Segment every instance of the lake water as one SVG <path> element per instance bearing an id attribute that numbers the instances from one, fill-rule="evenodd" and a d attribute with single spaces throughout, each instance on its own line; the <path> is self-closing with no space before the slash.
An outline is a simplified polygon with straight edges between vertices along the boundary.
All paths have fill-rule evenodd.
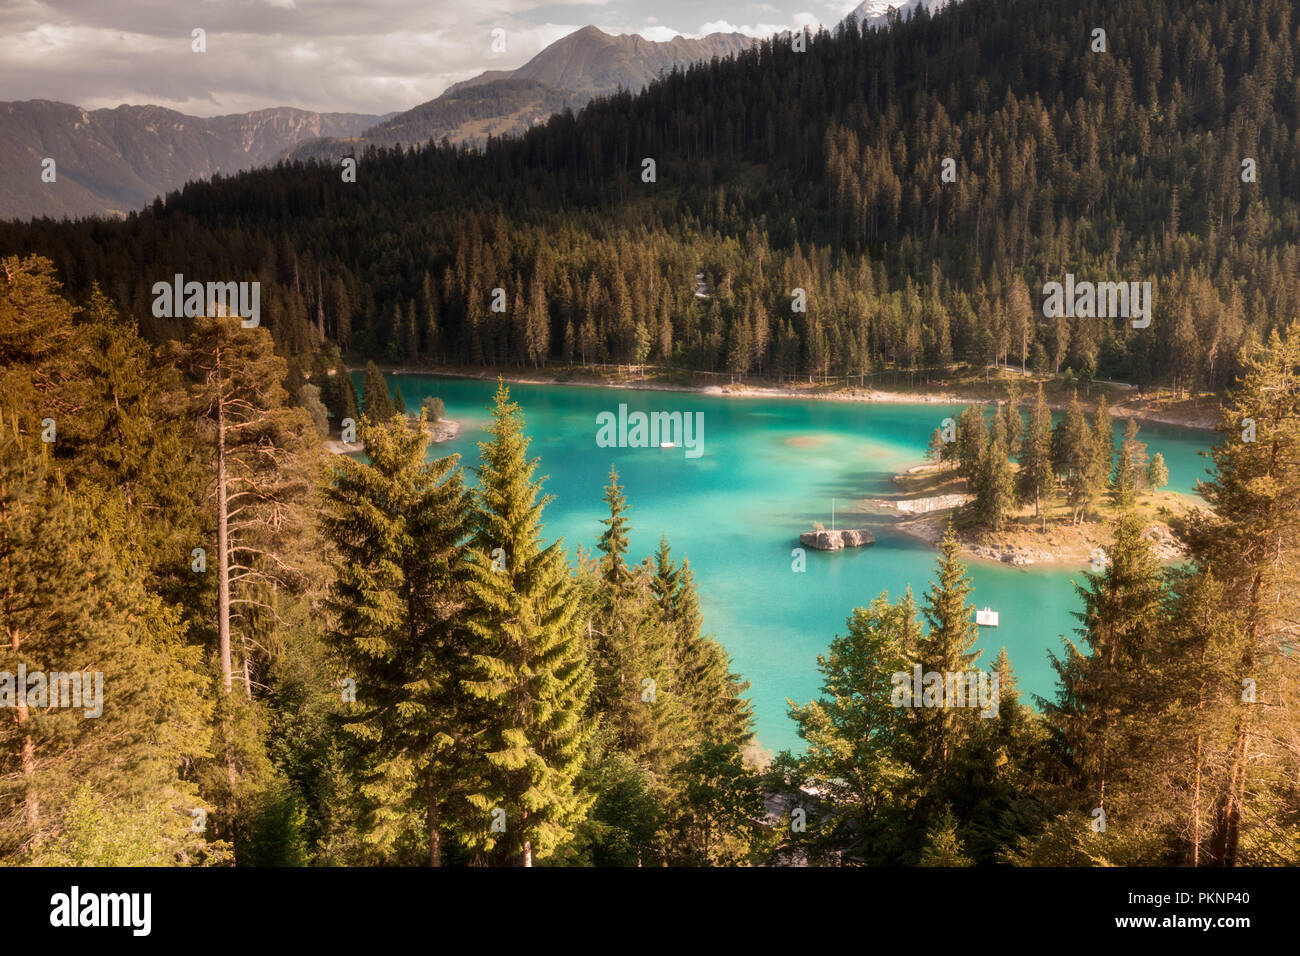
<path id="1" fill-rule="evenodd" d="M 678 560 L 689 556 L 699 589 L 707 629 L 732 655 L 735 669 L 750 682 L 759 742 L 769 750 L 800 750 L 802 743 L 786 713 L 786 698 L 805 703 L 819 692 L 816 658 L 843 628 L 852 608 L 867 604 L 884 590 L 896 598 L 910 585 L 919 600 L 932 575 L 937 551 L 880 523 L 843 514 L 853 500 L 896 493 L 891 476 L 922 459 L 932 430 L 962 406 L 727 398 L 686 393 L 558 385 L 510 385 L 512 398 L 523 407 L 545 491 L 556 496 L 544 515 L 546 538 L 565 537 L 567 548 L 595 547 L 606 511 L 601 499 L 611 463 L 617 468 L 631 507 L 630 561 L 640 561 L 666 535 Z M 1071 583 L 1080 573 L 972 562 L 973 602 L 1000 611 L 1000 627 L 981 628 L 979 668 L 990 664 L 1001 646 L 1006 646 L 1027 704 L 1031 694 L 1053 695 L 1055 682 L 1046 651 L 1060 649 L 1060 635 L 1072 634 L 1079 602 Z M 598 413 L 616 412 L 622 402 L 632 411 L 703 412 L 703 455 L 691 460 L 681 448 L 600 448 L 596 443 Z M 476 464 L 495 382 L 412 375 L 393 376 L 409 409 L 431 394 L 444 399 L 449 417 L 463 422 L 458 439 L 435 447 L 433 454 L 460 453 L 466 465 Z M 1191 493 L 1210 463 L 1197 452 L 1211 446 L 1212 433 L 1144 423 L 1139 438 L 1165 457 L 1171 476 L 1169 490 Z M 832 498 L 839 504 L 836 527 L 867 526 L 878 536 L 874 547 L 827 553 L 808 550 L 805 573 L 792 572 L 791 550 L 814 520 L 829 526 Z"/>

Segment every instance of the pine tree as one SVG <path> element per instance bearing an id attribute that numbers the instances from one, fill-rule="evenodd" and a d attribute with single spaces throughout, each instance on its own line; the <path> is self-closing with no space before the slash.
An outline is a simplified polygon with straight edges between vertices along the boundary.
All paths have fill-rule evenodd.
<path id="1" fill-rule="evenodd" d="M 444 832 L 468 811 L 461 796 L 470 780 L 470 739 L 475 731 L 472 708 L 461 686 L 468 669 L 468 648 L 455 619 L 464 607 L 464 546 L 471 530 L 472 508 L 454 456 L 425 462 L 426 433 L 392 421 L 361 425 L 368 462 L 340 457 L 333 481 L 326 486 L 328 509 L 325 528 L 339 556 L 339 570 L 328 601 L 337 622 L 329 637 L 343 667 L 340 678 L 353 680 L 356 703 L 344 710 L 343 723 L 356 738 L 362 763 L 356 772 L 372 820 L 366 838 L 387 855 L 415 832 L 431 866 L 441 865 Z"/>
<path id="2" fill-rule="evenodd" d="M 1077 633 L 1087 641 L 1086 649 L 1067 640 L 1065 658 L 1051 657 L 1062 688 L 1056 701 L 1048 706 L 1047 717 L 1055 730 L 1076 791 L 1088 806 L 1079 809 L 1101 808 L 1109 815 L 1137 813 L 1142 805 L 1136 781 L 1155 754 L 1139 746 L 1144 725 L 1154 719 L 1158 701 L 1152 698 L 1151 664 L 1168 629 L 1164 614 L 1164 586 L 1159 566 L 1136 515 L 1126 512 L 1115 523 L 1115 542 L 1108 550 L 1109 565 L 1100 573 L 1084 572 L 1087 586 L 1076 587 L 1085 608 L 1076 614 L 1083 626 Z M 1158 739 L 1148 741 L 1158 747 Z"/>
<path id="3" fill-rule="evenodd" d="M 963 411 L 958 420 L 957 429 L 956 453 L 959 473 L 966 480 L 969 487 L 973 487 L 978 483 L 988 443 L 987 429 L 982 409 L 977 406 L 970 406 Z"/>
<path id="4" fill-rule="evenodd" d="M 596 547 L 605 555 L 601 560 L 601 569 L 604 579 L 613 586 L 623 587 L 630 581 L 631 575 L 624 558 L 628 550 L 627 529 L 627 520 L 623 515 L 627 509 L 626 498 L 618 482 L 618 475 L 615 467 L 611 466 L 608 484 L 605 489 L 604 500 L 610 509 L 610 517 L 601 521 L 606 527 Z"/>
<path id="5" fill-rule="evenodd" d="M 237 318 L 199 317 L 188 340 L 176 349 L 176 360 L 189 380 L 189 406 L 197 421 L 208 460 L 216 528 L 218 653 L 222 693 L 230 694 L 233 681 L 231 622 L 239 614 L 234 608 L 259 602 L 259 590 L 267 586 L 292 586 L 299 574 L 290 553 L 308 529 L 306 499 L 314 482 L 308 460 L 317 447 L 314 428 L 305 411 L 287 405 L 288 396 L 279 383 L 285 379 L 285 361 L 274 353 L 271 337 L 263 328 L 243 328 Z M 245 639 L 243 659 L 246 693 L 251 697 L 249 647 Z"/>
<path id="6" fill-rule="evenodd" d="M 153 845 L 150 864 L 197 862 L 216 849 L 191 832 L 191 808 L 204 806 L 192 781 L 181 780 L 181 767 L 201 758 L 209 745 L 205 725 L 211 711 L 198 649 L 184 644 L 185 627 L 177 611 L 146 591 L 133 571 L 130 543 L 105 535 L 83 503 L 69 495 L 51 470 L 44 445 L 14 435 L 13 421 L 0 421 L 0 641 L 0 854 L 14 860 L 40 861 L 49 854 L 83 865 L 99 862 L 64 839 L 68 827 L 76 827 L 90 813 L 121 823 L 149 818 Z"/>
<path id="7" fill-rule="evenodd" d="M 821 790 L 837 809 L 836 817 L 824 839 L 834 845 L 861 845 L 873 831 L 890 825 L 885 810 L 895 804 L 912 785 L 912 772 L 906 760 L 907 738 L 904 708 L 896 697 L 896 674 L 909 678 L 909 657 L 922 640 L 914 602 L 910 591 L 895 605 L 883 593 L 866 608 L 855 608 L 848 620 L 846 635 L 834 637 L 827 654 L 817 656 L 823 683 L 819 698 L 805 705 L 790 704 L 788 713 L 808 746 L 802 764 L 808 783 Z"/>
<path id="8" fill-rule="evenodd" d="M 1042 516 L 1043 499 L 1050 499 L 1055 486 L 1051 454 L 1051 416 L 1039 384 L 1032 413 L 1025 423 L 1021 445 L 1021 455 L 1017 477 L 1017 498 L 1023 505 L 1033 500 L 1036 518 Z"/>
<path id="9" fill-rule="evenodd" d="M 960 543 L 950 523 L 943 539 L 937 566 L 937 578 L 926 591 L 921 611 L 929 627 L 918 648 L 917 656 L 923 672 L 963 674 L 970 669 L 981 653 L 973 648 L 979 634 L 974 619 L 975 607 L 967 601 L 974 588 L 960 559 Z M 921 708 L 916 711 L 915 732 L 919 743 L 918 770 L 923 776 L 943 776 L 970 732 L 970 711 L 958 711 L 949 705 L 935 708 Z"/>
<path id="10" fill-rule="evenodd" d="M 943 462 L 946 443 L 943 439 L 942 429 L 936 428 L 931 434 L 927 449 L 927 458 L 939 465 Z"/>
<path id="11" fill-rule="evenodd" d="M 1138 429 L 1134 420 L 1130 417 L 1116 459 L 1114 471 L 1110 479 L 1112 499 L 1119 509 L 1131 509 L 1136 501 L 1137 492 L 1144 477 L 1146 464 L 1145 445 L 1137 440 Z"/>
<path id="12" fill-rule="evenodd" d="M 1162 454 L 1157 452 L 1148 463 L 1145 478 L 1147 486 L 1153 491 L 1157 491 L 1168 484 L 1170 477 L 1169 472 Z"/>
<path id="13" fill-rule="evenodd" d="M 975 508 L 980 520 L 995 533 L 1003 528 L 1014 503 L 1014 479 L 1002 434 L 1001 422 L 999 422 L 991 442 L 983 458 L 976 493 Z"/>
<path id="14" fill-rule="evenodd" d="M 533 480 L 538 460 L 528 460 L 522 413 L 500 383 L 492 409 L 491 440 L 480 444 L 479 486 L 476 492 L 477 528 L 471 555 L 469 627 L 473 640 L 472 673 L 463 686 L 482 703 L 486 719 L 478 739 L 479 772 L 484 784 L 468 797 L 482 817 L 467 833 L 486 850 L 504 844 L 526 866 L 551 854 L 571 833 L 591 805 L 591 798 L 574 787 L 589 732 L 583 716 L 591 687 L 591 673 L 580 636 L 570 572 L 560 540 L 543 547 L 540 537 L 540 517 L 549 497 L 539 497 L 541 483 Z M 493 832 L 494 810 L 504 810 L 506 833 Z"/>
<path id="15" fill-rule="evenodd" d="M 1052 446 L 1053 466 L 1057 474 L 1064 476 L 1066 500 L 1072 511 L 1073 523 L 1078 524 L 1097 491 L 1094 481 L 1096 469 L 1096 445 L 1076 393 L 1072 397 L 1065 416 L 1054 428 Z"/>
<path id="16" fill-rule="evenodd" d="M 396 412 L 385 378 L 375 363 L 372 361 L 367 363 L 364 377 L 362 397 L 364 415 L 373 422 L 382 422 L 392 417 Z"/>

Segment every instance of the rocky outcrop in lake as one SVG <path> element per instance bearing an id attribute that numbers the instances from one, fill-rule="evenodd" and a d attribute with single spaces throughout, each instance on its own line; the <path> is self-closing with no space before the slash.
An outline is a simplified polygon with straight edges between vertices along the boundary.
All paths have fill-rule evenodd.
<path id="1" fill-rule="evenodd" d="M 819 550 L 839 550 L 848 547 L 860 547 L 873 544 L 875 540 L 873 534 L 865 529 L 825 530 L 824 529 L 804 533 L 800 535 L 800 544 Z"/>

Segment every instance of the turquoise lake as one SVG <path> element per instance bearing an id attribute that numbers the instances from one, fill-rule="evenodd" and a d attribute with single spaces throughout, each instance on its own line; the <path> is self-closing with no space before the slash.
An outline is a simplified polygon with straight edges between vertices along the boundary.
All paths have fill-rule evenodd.
<path id="1" fill-rule="evenodd" d="M 854 500 L 896 493 L 891 476 L 922 459 L 932 430 L 962 406 L 732 398 L 675 392 L 560 385 L 510 385 L 512 398 L 522 406 L 546 492 L 556 497 L 544 514 L 546 538 L 565 537 L 568 549 L 595 547 L 606 511 L 601 499 L 611 463 L 617 468 L 631 507 L 631 562 L 651 553 L 665 534 L 677 559 L 688 556 L 696 577 L 708 631 L 730 651 L 735 669 L 750 683 L 759 742 L 770 751 L 800 750 L 802 743 L 786 713 L 786 698 L 805 703 L 819 692 L 816 658 L 843 629 L 849 612 L 885 591 L 897 598 L 910 584 L 919 601 L 933 572 L 936 550 L 890 529 L 888 522 L 844 514 Z M 1051 697 L 1056 683 L 1047 656 L 1077 624 L 1071 613 L 1080 606 L 1070 581 L 1082 579 L 1078 571 L 1022 569 L 986 562 L 971 562 L 975 604 L 1000 611 L 1000 627 L 980 629 L 981 668 L 1006 646 L 1027 704 L 1035 693 Z M 432 454 L 460 453 L 467 467 L 476 464 L 495 382 L 403 374 L 390 377 L 412 409 L 428 394 L 444 399 L 448 416 L 463 423 L 457 440 L 434 447 Z M 599 448 L 596 443 L 598 413 L 617 412 L 620 402 L 630 411 L 703 412 L 703 455 L 690 460 L 681 448 Z M 1212 445 L 1214 433 L 1143 423 L 1139 439 L 1164 456 L 1171 474 L 1170 490 L 1191 493 L 1211 462 L 1198 453 Z M 792 572 L 791 550 L 814 520 L 829 526 L 832 498 L 838 505 L 837 527 L 868 526 L 878 537 L 873 547 L 829 553 L 808 550 L 805 573 Z"/>

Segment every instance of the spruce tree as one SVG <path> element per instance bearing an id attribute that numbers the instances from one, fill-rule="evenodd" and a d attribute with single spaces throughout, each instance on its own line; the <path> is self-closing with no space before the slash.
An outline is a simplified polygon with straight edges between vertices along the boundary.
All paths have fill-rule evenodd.
<path id="1" fill-rule="evenodd" d="M 1129 418 L 1116 459 L 1113 473 L 1110 479 L 1111 498 L 1119 509 L 1127 509 L 1134 506 L 1140 485 L 1145 476 L 1145 445 L 1137 440 L 1138 429 L 1134 420 Z"/>
<path id="2" fill-rule="evenodd" d="M 1100 808 L 1108 814 L 1132 814 L 1142 807 L 1137 781 L 1156 752 L 1139 745 L 1145 739 L 1148 746 L 1158 749 L 1159 741 L 1142 735 L 1143 726 L 1154 719 L 1160 705 L 1152 693 L 1152 664 L 1167 633 L 1163 576 L 1137 516 L 1126 512 L 1115 522 L 1115 543 L 1107 550 L 1109 565 L 1100 573 L 1084 572 L 1087 586 L 1076 586 L 1085 608 L 1076 614 L 1083 626 L 1078 632 L 1087 647 L 1067 641 L 1065 658 L 1051 657 L 1062 688 L 1056 701 L 1047 706 L 1048 721 L 1055 729 L 1074 785 L 1088 809 Z"/>
<path id="3" fill-rule="evenodd" d="M 605 489 L 604 501 L 609 507 L 610 517 L 602 520 L 605 527 L 597 547 L 604 555 L 601 561 L 601 571 L 604 578 L 612 586 L 623 587 L 629 582 L 631 575 L 624 558 L 628 550 L 627 523 L 624 513 L 627 509 L 626 497 L 618 483 L 618 475 L 615 467 L 611 465 L 608 484 Z"/>
<path id="4" fill-rule="evenodd" d="M 982 408 L 971 405 L 962 412 L 957 423 L 956 453 L 959 473 L 966 479 L 968 486 L 973 488 L 978 482 L 988 442 L 987 428 Z"/>
<path id="5" fill-rule="evenodd" d="M 671 651 L 677 686 L 689 714 L 690 738 L 696 741 L 723 741 L 741 745 L 752 737 L 752 704 L 744 695 L 750 685 L 733 672 L 731 658 L 723 647 L 711 637 L 702 633 L 703 620 L 689 560 L 684 559 L 680 565 L 674 563 L 667 540 L 662 538 L 654 559 L 654 572 L 650 587 L 661 616 L 669 628 L 672 641 Z"/>
<path id="6" fill-rule="evenodd" d="M 975 606 L 967 601 L 974 588 L 960 559 L 960 543 L 950 522 L 943 539 L 937 566 L 937 576 L 925 593 L 921 611 L 929 627 L 920 641 L 917 653 L 923 672 L 963 674 L 971 668 L 981 653 L 973 648 L 979 634 L 974 619 Z M 919 743 L 918 770 L 924 774 L 942 776 L 970 732 L 970 711 L 941 706 L 936 708 L 921 708 L 916 712 L 915 731 Z"/>
<path id="7" fill-rule="evenodd" d="M 385 421 L 393 416 L 396 410 L 383 374 L 374 362 L 370 361 L 366 365 L 362 393 L 363 413 L 373 422 Z"/>
<path id="8" fill-rule="evenodd" d="M 569 837 L 592 803 L 575 785 L 590 732 L 584 716 L 592 678 L 579 628 L 571 574 L 560 539 L 544 547 L 540 535 L 542 509 L 552 499 L 540 496 L 540 482 L 533 479 L 538 459 L 528 459 L 522 412 L 500 383 L 491 409 L 490 440 L 480 443 L 479 486 L 475 493 L 477 529 L 471 550 L 469 627 L 471 635 L 471 673 L 462 685 L 481 702 L 485 718 L 477 742 L 481 785 L 469 797 L 481 817 L 466 829 L 486 851 L 503 845 L 525 866 L 548 856 Z"/>
<path id="9" fill-rule="evenodd" d="M 1089 501 L 1094 502 L 1103 495 L 1109 483 L 1113 468 L 1114 454 L 1114 436 L 1113 425 L 1105 395 L 1101 394 L 1094 415 L 1091 430 L 1091 435 L 1093 443 L 1092 460 L 1087 471 L 1087 480 L 1089 488 Z"/>
<path id="10" fill-rule="evenodd" d="M 1094 480 L 1097 458 L 1095 444 L 1081 405 L 1075 392 L 1063 418 L 1054 428 L 1052 446 L 1053 466 L 1057 474 L 1063 476 L 1066 499 L 1071 509 L 1073 523 L 1078 524 L 1098 490 Z"/>
<path id="11" fill-rule="evenodd" d="M 1051 454 L 1051 416 L 1040 384 L 1037 390 L 1034 406 L 1029 418 L 1025 421 L 1021 447 L 1021 454 L 1017 476 L 1017 498 L 1023 504 L 1034 502 L 1036 519 L 1042 515 L 1042 505 L 1045 498 L 1050 500 L 1054 487 L 1054 477 Z"/>
<path id="12" fill-rule="evenodd" d="M 995 532 L 1003 529 L 1014 503 L 1014 480 L 1003 437 L 1000 421 L 994 431 L 994 436 L 983 458 L 976 493 L 975 509 L 982 523 Z"/>
<path id="13" fill-rule="evenodd" d="M 325 528 L 340 560 L 328 603 L 337 621 L 329 637 L 341 663 L 340 680 L 352 680 L 356 703 L 344 707 L 343 724 L 356 739 L 362 764 L 355 769 L 370 820 L 366 839 L 388 856 L 414 833 L 429 865 L 440 866 L 445 833 L 468 811 L 461 794 L 471 779 L 470 742 L 475 731 L 472 706 L 460 683 L 467 676 L 469 652 L 456 618 L 464 606 L 464 546 L 471 530 L 472 507 L 454 456 L 426 462 L 427 435 L 394 421 L 367 422 L 360 427 L 368 462 L 339 457 L 333 481 L 328 484 Z"/>
<path id="14" fill-rule="evenodd" d="M 1023 419 L 1019 409 L 1020 395 L 1019 386 L 1013 382 L 1008 388 L 1008 397 L 1006 402 L 999 407 L 998 414 L 1002 420 L 1009 456 L 1018 456 L 1020 450 L 1017 446 L 1019 437 L 1023 429 Z"/>
<path id="15" fill-rule="evenodd" d="M 355 422 L 360 419 L 359 400 L 355 386 L 345 366 L 340 363 L 337 367 L 335 376 L 341 396 L 341 404 L 339 410 L 339 420 L 350 418 Z"/>

